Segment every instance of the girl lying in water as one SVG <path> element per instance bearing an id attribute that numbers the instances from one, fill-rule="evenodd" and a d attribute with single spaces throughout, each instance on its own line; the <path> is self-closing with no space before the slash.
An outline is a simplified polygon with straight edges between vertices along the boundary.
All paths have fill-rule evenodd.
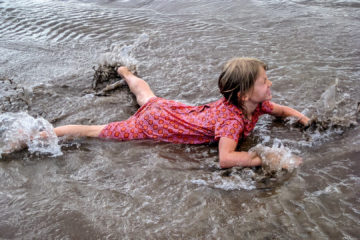
<path id="1" fill-rule="evenodd" d="M 251 58 L 235 58 L 226 63 L 219 77 L 218 85 L 223 97 L 217 101 L 200 106 L 188 106 L 178 102 L 163 99 L 155 96 L 148 84 L 143 80 L 136 76 L 126 67 L 122 66 L 117 69 L 117 73 L 125 80 L 140 106 L 139 110 L 127 120 L 123 121 L 110 123 L 106 125 L 71 125 L 61 126 L 54 129 L 57 136 L 68 136 L 95 137 L 123 141 L 139 139 L 152 139 L 167 142 L 191 144 L 199 144 L 219 141 L 219 161 L 221 169 L 236 166 L 258 166 L 262 164 L 262 160 L 258 154 L 253 152 L 243 152 L 235 151 L 239 139 L 247 137 L 255 127 L 259 117 L 263 114 L 269 114 L 281 117 L 295 117 L 304 125 L 309 124 L 309 118 L 292 108 L 276 104 L 270 101 L 272 97 L 270 89 L 272 83 L 267 77 L 266 72 L 267 68 L 265 64 L 259 60 Z"/>

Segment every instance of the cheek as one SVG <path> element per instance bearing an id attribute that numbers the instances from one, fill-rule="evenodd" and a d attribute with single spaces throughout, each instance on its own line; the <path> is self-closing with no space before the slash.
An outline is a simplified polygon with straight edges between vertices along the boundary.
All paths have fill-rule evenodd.
<path id="1" fill-rule="evenodd" d="M 255 93 L 258 94 L 263 94 L 266 90 L 267 89 L 262 86 L 258 86 L 256 89 Z"/>
<path id="2" fill-rule="evenodd" d="M 262 88 L 262 91 L 265 92 L 269 89 L 268 88 L 265 84 Z"/>

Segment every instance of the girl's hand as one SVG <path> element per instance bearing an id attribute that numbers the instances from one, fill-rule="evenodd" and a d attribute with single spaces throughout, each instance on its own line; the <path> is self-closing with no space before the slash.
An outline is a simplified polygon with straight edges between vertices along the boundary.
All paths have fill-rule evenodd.
<path id="1" fill-rule="evenodd" d="M 271 170 L 275 170 L 277 171 L 281 169 L 284 169 L 291 170 L 298 167 L 303 162 L 302 158 L 296 155 L 283 151 L 276 151 L 269 148 L 265 148 L 260 154 L 263 162 L 263 166 Z"/>
<path id="2" fill-rule="evenodd" d="M 287 117 L 296 117 L 300 123 L 306 126 L 310 123 L 310 119 L 301 113 L 294 109 L 289 107 L 277 104 L 272 102 L 273 108 L 271 115 L 277 116 L 278 117 L 282 117 L 286 118 Z"/>
<path id="3" fill-rule="evenodd" d="M 301 157 L 294 155 L 292 155 L 292 159 L 293 157 L 294 164 L 292 164 L 291 168 L 295 167 L 296 168 L 303 163 L 303 161 Z M 283 163 L 281 167 L 283 168 L 281 169 L 287 169 L 287 171 L 290 167 L 291 166 L 287 163 Z"/>

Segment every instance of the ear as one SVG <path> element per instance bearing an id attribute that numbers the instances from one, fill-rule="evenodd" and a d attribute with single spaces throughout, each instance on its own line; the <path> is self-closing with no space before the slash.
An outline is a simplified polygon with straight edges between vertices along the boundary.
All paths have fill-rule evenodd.
<path id="1" fill-rule="evenodd" d="M 242 102 L 244 102 L 250 99 L 248 98 L 250 97 L 248 93 L 246 93 L 243 95 L 239 94 L 241 93 L 239 91 L 237 94 L 238 99 L 241 99 Z"/>

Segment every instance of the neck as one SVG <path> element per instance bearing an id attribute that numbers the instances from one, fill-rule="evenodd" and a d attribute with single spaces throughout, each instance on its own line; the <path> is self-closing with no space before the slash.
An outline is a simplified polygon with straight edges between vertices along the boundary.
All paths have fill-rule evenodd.
<path id="1" fill-rule="evenodd" d="M 251 119 L 251 117 L 253 113 L 258 105 L 258 103 L 255 103 L 250 101 L 246 101 L 244 104 L 245 108 L 245 113 L 247 118 L 250 119 Z"/>

